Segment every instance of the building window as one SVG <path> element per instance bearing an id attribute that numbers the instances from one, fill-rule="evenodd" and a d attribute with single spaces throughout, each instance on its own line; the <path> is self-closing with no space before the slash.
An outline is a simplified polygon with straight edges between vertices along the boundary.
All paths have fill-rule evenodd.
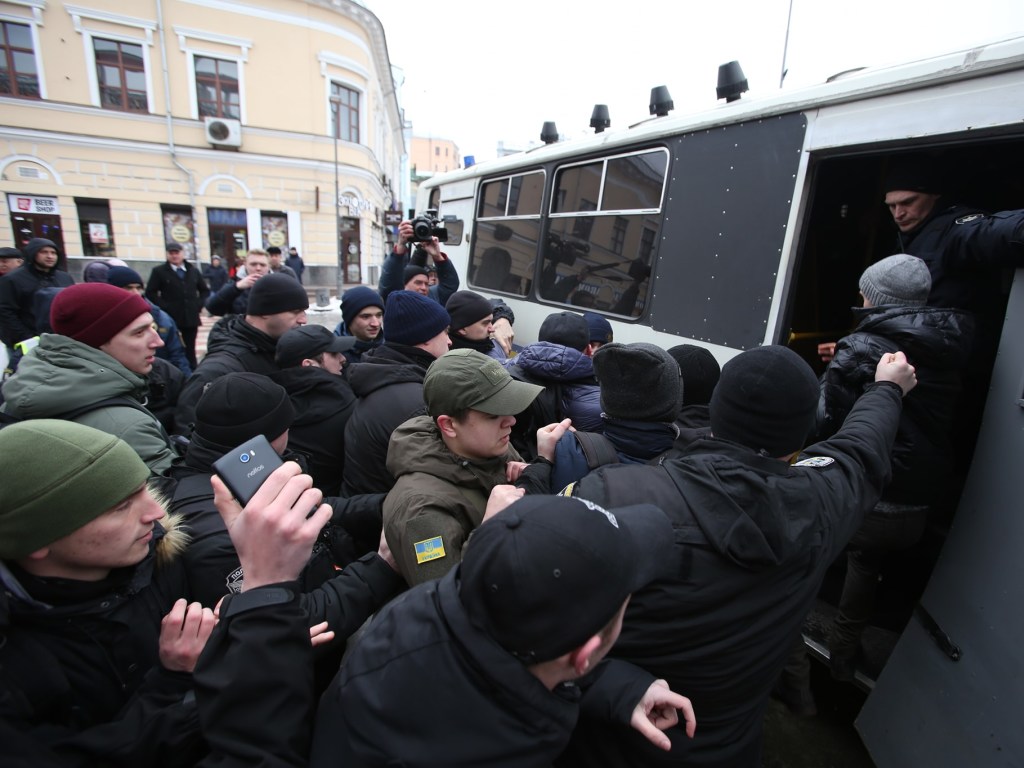
<path id="1" fill-rule="evenodd" d="M 141 45 L 96 38 L 93 41 L 101 106 L 106 109 L 137 112 L 148 112 L 148 105 L 143 50 Z"/>
<path id="2" fill-rule="evenodd" d="M 622 255 L 629 221 L 626 217 L 616 216 L 613 223 L 611 243 L 611 250 L 618 255 Z"/>
<path id="3" fill-rule="evenodd" d="M 439 145 L 434 147 L 435 151 L 435 156 L 440 156 L 440 149 Z"/>
<path id="4" fill-rule="evenodd" d="M 195 56 L 195 75 L 199 117 L 216 117 L 240 119 L 240 104 L 238 70 L 238 64 L 235 62 L 199 56 Z"/>
<path id="5" fill-rule="evenodd" d="M 0 47 L 3 53 L 0 57 L 0 94 L 29 98 L 40 98 L 40 89 L 31 31 L 28 25 L 0 21 Z"/>
<path id="6" fill-rule="evenodd" d="M 654 229 L 644 228 L 641 234 L 640 251 L 639 256 L 644 262 L 649 264 L 651 259 L 651 255 L 654 249 L 654 244 L 656 233 Z"/>
<path id="7" fill-rule="evenodd" d="M 106 199 L 75 198 L 80 225 L 80 231 L 82 242 L 82 251 L 84 256 L 103 258 L 116 257 L 109 203 Z"/>
<path id="8" fill-rule="evenodd" d="M 331 83 L 331 107 L 333 135 L 338 139 L 355 143 L 359 143 L 359 92 L 336 83 Z"/>

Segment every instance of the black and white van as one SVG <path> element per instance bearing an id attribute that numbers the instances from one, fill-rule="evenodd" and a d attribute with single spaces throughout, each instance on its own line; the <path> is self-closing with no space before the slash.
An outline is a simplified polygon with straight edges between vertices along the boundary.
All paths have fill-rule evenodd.
<path id="1" fill-rule="evenodd" d="M 896 230 L 883 201 L 882 182 L 894 158 L 918 153 L 941 165 L 957 201 L 994 211 L 1024 208 L 1024 37 L 896 67 L 847 73 L 819 86 L 756 100 L 742 98 L 696 115 L 657 117 L 626 129 L 558 143 L 429 179 L 420 186 L 417 210 L 437 209 L 450 232 L 446 250 L 467 288 L 504 299 L 515 310 L 517 342 L 532 341 L 545 315 L 572 306 L 602 313 L 612 322 L 616 342 L 645 341 L 668 347 L 684 342 L 705 346 L 722 362 L 741 351 L 764 344 L 788 344 L 821 370 L 815 347 L 850 331 L 858 277 L 867 265 L 895 251 Z M 962 493 L 942 526 L 930 531 L 919 559 L 928 566 L 896 630 L 903 631 L 877 680 L 861 681 L 874 687 L 856 725 L 878 766 L 971 766 L 1024 764 L 1024 599 L 1024 270 L 1007 273 L 1005 322 L 971 466 L 962 467 Z"/>

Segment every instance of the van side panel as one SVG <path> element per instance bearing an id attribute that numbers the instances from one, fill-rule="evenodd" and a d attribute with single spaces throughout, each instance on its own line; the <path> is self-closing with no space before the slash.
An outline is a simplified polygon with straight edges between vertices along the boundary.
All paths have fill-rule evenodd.
<path id="1" fill-rule="evenodd" d="M 673 157 L 649 319 L 653 329 L 737 349 L 748 349 L 763 343 L 790 212 L 807 123 L 804 114 L 794 113 L 687 134 L 668 142 Z"/>
<path id="2" fill-rule="evenodd" d="M 1024 547 L 1024 363 L 1024 269 L 1016 273 L 977 447 L 964 492 L 943 551 L 921 602 L 937 625 L 963 653 L 955 662 L 933 638 L 918 614 L 910 621 L 855 724 L 878 766 L 992 767 L 1022 765 L 1024 738 L 1020 717 L 1024 710 L 1024 655 L 1020 652 L 1024 628 L 1024 582 L 1021 578 L 1021 560 Z"/>

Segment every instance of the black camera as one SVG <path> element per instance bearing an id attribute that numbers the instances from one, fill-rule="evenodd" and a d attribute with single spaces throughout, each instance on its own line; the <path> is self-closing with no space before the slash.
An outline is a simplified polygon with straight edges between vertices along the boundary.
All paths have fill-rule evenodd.
<path id="1" fill-rule="evenodd" d="M 440 242 L 445 242 L 448 237 L 448 231 L 443 225 L 442 220 L 437 217 L 437 211 L 432 209 L 428 209 L 422 215 L 418 216 L 411 221 L 413 229 L 413 235 L 412 242 L 421 242 L 428 241 L 435 236 Z"/>
<path id="2" fill-rule="evenodd" d="M 547 243 L 547 250 L 546 257 L 556 262 L 572 267 L 575 263 L 577 256 L 589 255 L 590 249 L 589 243 L 561 239 L 557 235 L 549 233 Z"/>

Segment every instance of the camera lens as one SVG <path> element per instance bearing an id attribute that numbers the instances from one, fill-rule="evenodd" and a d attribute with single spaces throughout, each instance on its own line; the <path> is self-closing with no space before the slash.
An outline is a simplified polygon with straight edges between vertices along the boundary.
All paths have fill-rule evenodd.
<path id="1" fill-rule="evenodd" d="M 242 453 L 239 458 L 242 463 L 247 463 L 250 459 L 250 455 L 247 453 Z"/>

